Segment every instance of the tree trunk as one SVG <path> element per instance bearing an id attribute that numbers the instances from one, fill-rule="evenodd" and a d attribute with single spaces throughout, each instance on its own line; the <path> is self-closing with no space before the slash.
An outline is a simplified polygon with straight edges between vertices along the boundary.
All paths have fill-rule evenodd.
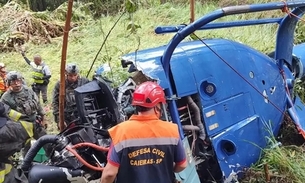
<path id="1" fill-rule="evenodd" d="M 33 11 L 37 12 L 38 11 L 44 11 L 48 9 L 52 11 L 53 10 L 54 10 L 59 6 L 67 0 L 28 0 L 30 5 L 30 9 Z"/>
<path id="2" fill-rule="evenodd" d="M 28 0 L 26 1 L 27 5 L 27 9 L 30 10 L 30 0 Z"/>
<path id="3" fill-rule="evenodd" d="M 44 11 L 48 8 L 47 7 L 45 0 L 37 0 L 36 2 L 37 10 L 40 11 Z"/>

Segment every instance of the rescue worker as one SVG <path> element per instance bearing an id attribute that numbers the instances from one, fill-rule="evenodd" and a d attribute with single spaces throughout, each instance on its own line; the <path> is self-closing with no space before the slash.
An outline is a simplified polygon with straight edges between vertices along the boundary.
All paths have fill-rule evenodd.
<path id="1" fill-rule="evenodd" d="M 44 122 L 44 116 L 45 114 L 43 109 L 41 106 L 37 96 L 33 90 L 25 85 L 23 85 L 23 78 L 21 74 L 19 72 L 15 71 L 10 71 L 7 75 L 6 79 L 6 83 L 9 88 L 2 96 L 0 100 L 2 102 L 7 105 L 12 109 L 20 113 L 19 119 L 25 121 L 31 122 L 35 122 L 37 119 L 43 126 L 47 126 Z M 23 154 L 24 156 L 26 152 L 27 152 L 31 145 L 32 144 L 28 143 L 25 148 Z"/>
<path id="2" fill-rule="evenodd" d="M 42 127 L 38 123 L 34 123 L 23 121 L 14 121 L 8 117 L 16 117 L 16 112 L 1 102 L 0 103 L 0 137 L 1 135 L 0 142 L 0 183 L 28 183 L 27 179 L 20 169 L 14 168 L 11 156 L 17 152 L 19 152 L 26 142 L 30 140 L 33 137 L 40 137 L 46 134 Z"/>
<path id="3" fill-rule="evenodd" d="M 11 71 L 7 74 L 6 81 L 6 82 L 8 89 L 3 95 L 0 100 L 2 102 L 6 104 L 11 108 L 21 113 L 22 114 L 20 118 L 20 120 L 30 121 L 34 121 L 36 120 L 38 115 L 42 118 L 42 122 L 45 114 L 43 109 L 41 106 L 37 96 L 33 90 L 25 85 L 23 83 L 23 78 L 21 74 L 19 72 L 15 71 Z"/>
<path id="4" fill-rule="evenodd" d="M 116 183 L 170 183 L 174 181 L 174 172 L 179 172 L 185 169 L 187 165 L 185 152 L 179 135 L 178 126 L 173 123 L 160 120 L 162 113 L 161 106 L 166 102 L 164 93 L 161 87 L 155 83 L 150 81 L 140 84 L 133 93 L 133 98 L 132 105 L 135 106 L 138 113 L 137 115 L 132 115 L 128 121 L 120 123 L 108 130 L 112 140 L 112 144 L 108 153 L 108 162 L 102 174 L 101 183 L 112 183 L 116 177 Z"/>
<path id="5" fill-rule="evenodd" d="M 65 108 L 64 113 L 65 118 L 64 118 L 66 125 L 70 124 L 73 121 L 77 120 L 79 116 L 78 115 L 76 107 L 75 95 L 74 94 L 74 89 L 85 84 L 89 82 L 90 81 L 86 78 L 80 76 L 79 69 L 77 65 L 73 63 L 70 63 L 66 65 L 65 72 L 66 77 L 65 82 L 65 105 L 64 103 Z M 55 85 L 53 92 L 53 99 L 52 104 L 53 110 L 54 120 L 59 128 L 59 99 L 60 81 L 58 81 Z"/>
<path id="6" fill-rule="evenodd" d="M 6 71 L 6 67 L 4 63 L 0 63 L 0 97 L 7 89 L 7 87 L 5 83 L 6 76 L 7 72 Z"/>
<path id="7" fill-rule="evenodd" d="M 40 55 L 35 55 L 33 59 L 33 62 L 31 61 L 26 57 L 24 52 L 20 52 L 27 63 L 27 64 L 31 66 L 33 71 L 32 72 L 33 83 L 32 84 L 32 89 L 36 94 L 38 97 L 39 100 L 40 96 L 40 92 L 42 97 L 43 103 L 47 103 L 48 102 L 47 95 L 48 84 L 49 84 L 51 76 L 51 72 L 49 68 L 42 59 Z"/>

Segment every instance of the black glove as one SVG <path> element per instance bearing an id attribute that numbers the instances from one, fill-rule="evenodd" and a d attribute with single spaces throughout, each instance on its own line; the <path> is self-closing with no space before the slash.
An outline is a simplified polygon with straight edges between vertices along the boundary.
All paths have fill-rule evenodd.
<path id="1" fill-rule="evenodd" d="M 48 80 L 50 79 L 44 79 L 44 83 L 42 84 L 47 85 L 48 85 L 50 81 Z"/>
<path id="2" fill-rule="evenodd" d="M 38 89 L 35 83 L 34 82 L 31 86 L 33 91 L 36 92 L 38 92 Z"/>
<path id="3" fill-rule="evenodd" d="M 36 122 L 35 122 L 33 126 L 34 126 L 34 134 L 33 138 L 37 140 L 39 138 L 42 136 L 47 134 L 47 133 L 44 127 L 40 124 Z"/>
<path id="4" fill-rule="evenodd" d="M 45 129 L 49 128 L 48 127 L 47 123 L 45 123 L 44 118 L 43 116 L 37 115 L 36 116 L 36 122 L 38 127 L 43 127 Z"/>

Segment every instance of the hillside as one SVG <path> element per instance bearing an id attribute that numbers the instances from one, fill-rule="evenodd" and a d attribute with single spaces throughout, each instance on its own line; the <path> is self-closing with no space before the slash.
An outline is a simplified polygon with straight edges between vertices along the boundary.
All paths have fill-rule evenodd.
<path id="1" fill-rule="evenodd" d="M 161 5 L 157 4 L 152 4 L 149 6 L 142 7 L 132 14 L 123 14 L 121 18 L 120 12 L 115 16 L 105 16 L 98 19 L 93 18 L 83 10 L 87 6 L 80 4 L 75 4 L 68 44 L 67 57 L 67 63 L 76 63 L 80 66 L 82 75 L 86 76 L 90 67 L 108 32 L 113 28 L 108 38 L 105 45 L 93 65 L 93 71 L 91 71 L 89 77 L 91 77 L 95 69 L 102 64 L 109 64 L 112 70 L 107 76 L 114 81 L 116 86 L 126 79 L 127 74 L 126 70 L 120 67 L 120 57 L 124 54 L 138 50 L 167 44 L 174 34 L 155 35 L 154 28 L 160 25 L 171 25 L 188 24 L 190 19 L 189 4 L 167 3 Z M 56 10 L 52 12 L 35 12 L 27 11 L 23 6 L 16 4 L 11 4 L 10 6 L 2 7 L 0 14 L 0 44 L 10 39 L 19 45 L 10 45 L 6 48 L 0 46 L 0 62 L 4 62 L 7 66 L 7 70 L 16 70 L 21 72 L 26 79 L 27 83 L 31 83 L 30 76 L 30 68 L 23 59 L 20 53 L 20 49 L 25 50 L 27 57 L 31 59 L 35 54 L 40 54 L 45 62 L 50 66 L 52 74 L 51 81 L 48 90 L 49 99 L 51 99 L 55 82 L 59 79 L 62 48 L 62 39 L 66 5 L 61 6 Z M 303 155 L 304 149 L 295 145 L 282 148 L 278 148 L 266 150 L 265 158 L 260 161 L 249 172 L 249 177 L 242 182 L 265 182 L 264 172 L 263 168 L 265 164 L 269 165 L 271 174 L 277 181 L 285 183 L 294 180 L 298 182 L 305 178 L 304 161 Z M 197 32 L 200 37 L 209 38 L 214 38 L 218 37 L 236 40 L 251 46 L 265 53 L 273 52 L 275 44 L 276 28 L 274 25 L 260 25 L 262 26 L 235 28 L 225 29 L 217 31 L 213 30 Z M 195 16 L 197 18 L 222 6 L 231 4 L 231 1 L 224 1 L 216 3 L 205 3 L 197 1 L 195 7 Z M 280 11 L 269 13 L 248 14 L 236 16 L 230 16 L 220 20 L 230 20 L 243 19 L 266 16 L 278 17 L 286 14 Z M 287 130 L 283 132 L 289 145 L 292 143 L 298 145 L 303 144 L 303 138 L 301 141 L 292 125 L 288 125 Z M 48 111 L 49 132 L 53 133 L 57 132 L 53 123 L 52 108 L 51 110 L 50 103 L 45 107 Z M 299 31 L 296 38 L 296 42 L 300 42 L 305 37 L 303 31 Z M 138 28 L 133 32 L 129 29 L 130 25 L 137 25 Z M 114 23 L 119 19 L 118 23 L 113 29 Z M 247 1 L 239 1 L 242 3 Z"/>

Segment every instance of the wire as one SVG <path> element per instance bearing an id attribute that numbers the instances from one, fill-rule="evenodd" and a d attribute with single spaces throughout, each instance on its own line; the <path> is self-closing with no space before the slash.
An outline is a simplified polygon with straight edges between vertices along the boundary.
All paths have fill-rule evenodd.
<path id="1" fill-rule="evenodd" d="M 85 160 L 77 153 L 75 149 L 83 147 L 91 147 L 97 150 L 102 152 L 106 152 L 109 151 L 109 148 L 102 147 L 92 143 L 88 143 L 84 142 L 85 143 L 80 143 L 72 146 L 72 147 L 67 146 L 66 149 L 74 155 L 82 164 L 91 169 L 97 171 L 102 171 L 105 169 L 102 167 L 98 166 L 94 166 L 89 163 Z"/>
<path id="2" fill-rule="evenodd" d="M 104 147 L 91 143 L 85 142 L 83 143 L 79 143 L 75 145 L 72 146 L 73 149 L 75 149 L 83 147 L 91 147 L 97 150 L 102 152 L 106 152 L 109 151 L 109 148 Z"/>
<path id="3" fill-rule="evenodd" d="M 101 167 L 94 166 L 90 164 L 79 155 L 75 150 L 70 147 L 66 147 L 66 149 L 74 155 L 82 164 L 91 169 L 97 171 L 103 171 L 104 169 L 105 168 Z"/>
<path id="4" fill-rule="evenodd" d="M 258 90 L 260 89 L 258 89 L 252 84 L 244 77 L 232 66 L 223 58 L 215 51 L 200 38 L 194 33 L 192 34 L 199 40 L 211 51 L 221 60 L 229 67 L 239 76 L 247 83 L 264 98 L 268 100 L 268 103 L 269 101 L 271 105 L 272 105 L 279 111 L 283 114 L 284 114 L 284 111 L 283 111 L 270 100 L 264 96 L 265 95 Z"/>
<path id="5" fill-rule="evenodd" d="M 87 79 L 89 75 L 89 74 L 91 71 L 96 60 L 98 56 L 105 44 L 110 34 L 117 24 L 122 17 L 125 13 L 124 11 L 116 21 L 113 26 L 112 26 L 110 30 L 107 34 L 102 44 L 95 57 L 86 76 Z"/>
<path id="6" fill-rule="evenodd" d="M 256 91 L 264 98 L 268 100 L 272 106 L 273 106 L 280 112 L 285 116 L 288 115 L 283 111 L 269 99 L 265 97 L 263 93 L 262 93 L 253 85 L 245 78 L 224 59 L 217 53 L 198 36 L 194 33 L 192 34 L 199 40 L 211 51 L 220 59 L 229 67 L 246 82 Z M 283 12 L 287 13 L 289 17 L 293 16 L 302 21 L 305 22 L 305 20 L 298 16 L 292 13 L 289 9 L 286 2 L 284 1 L 282 2 L 285 4 L 283 8 L 282 7 L 282 12 Z M 285 87 L 286 92 L 289 98 L 289 101 L 291 101 L 291 95 L 286 81 L 286 77 L 283 69 L 279 68 L 280 73 L 284 81 Z M 300 128 L 298 118 L 296 117 L 296 113 L 295 108 L 293 104 L 289 104 L 292 106 L 293 110 L 293 115 L 296 120 L 296 126 L 298 130 L 302 135 L 305 139 L 305 132 Z"/>

